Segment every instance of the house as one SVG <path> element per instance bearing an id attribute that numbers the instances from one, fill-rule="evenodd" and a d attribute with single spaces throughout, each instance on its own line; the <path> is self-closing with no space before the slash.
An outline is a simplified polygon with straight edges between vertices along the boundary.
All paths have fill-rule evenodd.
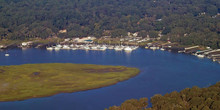
<path id="1" fill-rule="evenodd" d="M 87 37 L 84 37 L 80 39 L 78 38 L 75 39 L 76 42 L 81 43 L 92 43 L 94 39 L 95 40 L 97 38 L 90 36 Z"/>
<path id="2" fill-rule="evenodd" d="M 129 32 L 128 33 L 128 37 L 137 37 L 138 36 L 138 32 L 133 33 Z"/>
<path id="3" fill-rule="evenodd" d="M 205 15 L 206 13 L 205 12 L 201 12 L 201 13 L 198 14 L 200 15 Z"/>
<path id="4" fill-rule="evenodd" d="M 67 38 L 63 40 L 66 42 L 70 41 L 70 38 Z"/>
<path id="5" fill-rule="evenodd" d="M 162 21 L 162 19 L 158 19 L 155 21 Z"/>
<path id="6" fill-rule="evenodd" d="M 132 34 L 134 35 L 132 36 L 137 37 L 138 36 L 138 32 L 136 32 Z"/>
<path id="7" fill-rule="evenodd" d="M 67 30 L 65 29 L 61 30 L 59 30 L 59 33 L 67 33 Z"/>
<path id="8" fill-rule="evenodd" d="M 97 37 L 89 36 L 86 38 L 90 40 L 95 40 L 96 38 Z"/>

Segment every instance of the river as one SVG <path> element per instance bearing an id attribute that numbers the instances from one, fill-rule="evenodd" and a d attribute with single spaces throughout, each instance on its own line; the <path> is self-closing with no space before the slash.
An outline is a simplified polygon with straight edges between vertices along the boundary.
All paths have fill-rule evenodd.
<path id="1" fill-rule="evenodd" d="M 164 51 L 157 50 L 155 51 L 143 49 L 140 48 L 130 53 L 123 52 L 118 52 L 113 50 L 99 51 L 69 50 L 49 51 L 42 49 L 33 49 L 35 48 L 23 50 L 21 49 L 15 49 L 4 51 L 0 51 L 0 65 L 15 65 L 31 63 L 71 63 L 90 64 L 113 65 L 122 65 L 132 67 L 136 67 L 140 69 L 141 73 L 137 76 L 126 81 L 121 82 L 114 85 L 97 89 L 73 93 L 64 93 L 48 97 L 40 98 L 35 98 L 22 101 L 4 102 L 0 102 L 0 110 L 104 110 L 104 108 L 115 105 L 120 105 L 124 101 L 128 99 L 135 98 L 147 97 L 149 98 L 156 94 L 162 94 L 169 93 L 173 91 L 179 91 L 185 88 L 190 87 L 196 86 L 203 87 L 207 87 L 220 81 L 220 64 L 213 62 L 209 59 L 205 58 L 201 59 L 191 55 L 181 54 Z M 9 57 L 5 57 L 5 53 L 9 53 L 11 55 Z"/>

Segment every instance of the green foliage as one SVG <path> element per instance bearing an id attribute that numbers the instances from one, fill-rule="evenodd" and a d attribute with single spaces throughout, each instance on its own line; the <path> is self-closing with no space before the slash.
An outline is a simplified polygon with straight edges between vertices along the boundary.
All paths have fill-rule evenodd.
<path id="1" fill-rule="evenodd" d="M 149 34 L 150 37 L 153 38 L 157 38 L 158 36 L 158 32 L 156 31 L 150 31 Z"/>
<path id="2" fill-rule="evenodd" d="M 146 108 L 146 106 L 145 106 L 141 108 L 138 105 L 143 103 L 140 101 L 139 102 L 135 99 L 128 100 L 121 104 L 121 106 L 114 106 L 109 108 L 109 110 L 219 110 L 220 108 L 220 82 L 219 82 L 214 85 L 207 88 L 200 88 L 196 87 L 196 86 L 190 89 L 191 88 L 187 88 L 179 92 L 177 92 L 175 91 L 169 94 L 166 94 L 163 96 L 159 94 L 153 96 L 150 101 L 152 103 L 152 107 L 150 108 Z M 148 101 L 146 100 L 145 100 L 146 102 Z M 128 109 L 131 108 L 133 109 Z"/>
<path id="3" fill-rule="evenodd" d="M 109 110 L 142 110 L 146 108 L 148 104 L 148 99 L 146 98 L 140 98 L 139 100 L 135 99 L 131 99 L 126 101 L 121 104 L 121 106 L 114 106 L 109 108 Z"/>
<path id="4" fill-rule="evenodd" d="M 115 29 L 111 34 L 112 37 L 119 37 L 127 35 L 127 32 L 123 29 Z"/>
<path id="5" fill-rule="evenodd" d="M 152 0 L 100 0 L 48 0 L 0 0 L 0 39 L 10 39 L 14 40 L 21 39 L 23 40 L 37 37 L 46 38 L 53 35 L 57 35 L 59 37 L 81 37 L 91 35 L 98 37 L 102 36 L 105 31 L 109 30 L 114 38 L 122 35 L 125 36 L 127 32 L 140 32 L 145 38 L 149 33 L 151 37 L 157 37 L 155 34 L 162 30 L 162 34 L 166 35 L 174 42 L 178 42 L 183 45 L 201 45 L 210 46 L 214 48 L 220 48 L 219 44 L 220 40 L 220 23 L 219 15 L 216 16 L 219 11 L 220 4 L 218 0 Z M 67 34 L 57 34 L 62 29 L 68 29 Z"/>
<path id="6" fill-rule="evenodd" d="M 174 109 L 177 107 L 181 109 L 183 109 L 190 110 L 188 109 L 195 110 L 207 109 L 217 110 L 217 108 L 219 109 L 220 93 L 220 82 L 219 82 L 213 86 L 211 86 L 207 88 L 202 88 L 194 87 L 190 89 L 189 88 L 185 89 L 178 93 L 179 92 L 173 92 L 169 94 L 167 94 L 163 96 L 160 95 L 160 98 L 156 95 L 151 98 L 152 108 L 153 109 L 158 109 L 162 108 L 166 109 L 167 108 L 172 109 L 170 108 Z"/>

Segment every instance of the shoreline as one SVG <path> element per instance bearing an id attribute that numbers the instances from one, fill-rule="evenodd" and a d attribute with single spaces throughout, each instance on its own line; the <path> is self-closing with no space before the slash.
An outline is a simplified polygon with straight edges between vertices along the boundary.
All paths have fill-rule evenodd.
<path id="1" fill-rule="evenodd" d="M 69 89 L 70 90 L 63 90 L 53 91 L 49 94 L 41 95 L 37 95 L 29 96 L 21 98 L 7 99 L 0 100 L 0 102 L 7 102 L 22 101 L 35 98 L 39 98 L 48 97 L 63 93 L 73 93 L 78 92 L 91 90 L 96 89 L 102 88 L 114 85 L 123 81 L 125 81 L 135 77 L 140 74 L 140 70 L 137 68 L 131 67 L 119 66 L 105 65 L 104 66 L 117 67 L 122 67 L 130 70 L 131 69 L 136 71 L 132 71 L 135 73 L 130 73 L 128 76 L 124 77 L 119 77 L 118 76 L 117 81 L 112 81 L 110 80 L 99 85 L 100 84 L 96 85 L 91 85 L 91 87 L 86 88 L 82 87 L 82 88 L 77 90 L 77 88 L 75 91 L 73 86 L 73 90 Z M 93 64 L 78 64 L 81 65 L 92 65 L 93 67 Z M 52 64 L 62 64 L 60 63 L 49 63 Z M 67 64 L 73 64 L 71 63 L 64 63 Z M 104 65 L 98 65 L 98 66 L 102 66 Z M 45 64 L 49 64 L 47 63 L 42 63 Z M 27 64 L 23 64 L 21 65 L 25 65 Z M 125 70 L 126 72 L 129 70 Z M 16 65 L 11 65 L 14 66 Z M 111 73 L 106 73 L 109 74 Z M 77 63 L 76 65 L 78 65 Z M 20 66 L 19 64 L 18 66 Z"/>
<path id="2" fill-rule="evenodd" d="M 63 92 L 59 92 L 49 95 L 37 96 L 31 97 L 27 97 L 23 99 L 17 100 L 12 100 L 0 101 L 0 103 L 3 102 L 1 103 L 6 102 L 10 102 L 23 101 L 36 98 L 44 98 L 54 96 L 60 94 L 69 94 L 73 93 L 86 91 L 98 89 L 111 86 L 115 85 L 121 82 L 126 81 L 139 75 L 141 73 L 139 72 L 138 74 L 131 77 L 117 82 L 112 84 L 107 84 L 102 86 L 89 89 L 84 89 L 76 91 Z"/>
<path id="3" fill-rule="evenodd" d="M 155 51 L 156 50 L 167 51 L 177 53 L 183 53 L 185 54 L 197 56 L 199 58 L 205 58 L 205 57 L 210 59 L 214 62 L 216 62 L 220 63 L 220 49 L 212 49 L 209 47 L 195 46 L 184 46 L 186 47 L 179 46 L 175 46 L 179 44 L 172 43 L 168 43 L 164 44 L 160 43 L 149 43 L 145 45 L 147 46 L 139 45 L 133 46 L 129 45 L 121 45 L 123 47 L 122 50 L 118 50 L 120 51 L 124 50 L 125 47 L 127 47 L 131 49 L 131 51 L 127 51 L 130 52 L 137 49 L 138 47 L 147 49 Z M 64 44 L 66 43 L 56 45 L 57 44 L 53 43 L 50 42 L 51 45 L 55 45 L 57 46 L 46 46 L 49 44 L 45 44 L 43 45 L 39 44 L 33 45 L 26 47 L 21 48 L 23 47 L 14 46 L 10 48 L 4 49 L 0 49 L 0 51 L 6 51 L 12 49 L 23 49 L 34 48 L 45 49 L 49 51 L 54 51 L 52 50 L 58 51 L 61 49 L 68 50 L 86 50 L 105 51 L 105 49 L 108 49 L 108 46 L 112 48 L 113 49 L 115 49 L 111 47 L 116 47 L 120 45 L 114 45 L 110 44 L 111 45 L 102 44 L 88 43 L 90 44 L 85 43 L 73 44 Z M 59 45 L 62 46 L 66 46 L 69 48 L 56 47 Z M 78 46 L 77 48 L 75 47 L 72 48 L 71 45 Z M 95 45 L 96 49 L 95 49 L 91 48 Z M 7 54 L 6 52 L 5 56 L 9 56 L 8 52 Z M 102 48 L 98 49 L 97 49 L 98 45 L 99 46 Z M 101 46 L 103 46 L 106 48 L 101 47 Z M 38 45 L 41 45 L 40 47 Z M 58 48 L 58 50 L 56 49 Z M 116 51 L 118 51 L 117 49 Z M 132 49 L 131 48 L 132 46 Z M 133 48 L 134 47 L 134 50 Z M 88 49 L 89 48 L 91 49 Z"/>

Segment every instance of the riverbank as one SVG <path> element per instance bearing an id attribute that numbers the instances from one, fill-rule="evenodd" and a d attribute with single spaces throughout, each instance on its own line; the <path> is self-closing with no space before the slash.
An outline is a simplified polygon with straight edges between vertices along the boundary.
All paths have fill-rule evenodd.
<path id="1" fill-rule="evenodd" d="M 99 88 L 115 84 L 121 81 L 123 81 L 135 76 L 139 73 L 139 70 L 135 68 L 130 68 L 122 66 L 107 66 L 99 65 L 81 64 L 59 63 L 47 63 L 43 64 L 29 64 L 10 66 L 0 66 L 0 101 L 10 101 L 23 100 L 31 98 L 51 96 L 60 93 L 68 93 L 81 91 Z"/>
<path id="2" fill-rule="evenodd" d="M 63 39 L 57 38 L 50 38 L 46 39 L 34 38 L 36 39 L 22 40 L 10 40 L 4 39 L 0 41 L 0 51 L 1 49 L 3 50 L 17 48 L 46 48 L 47 46 L 54 45 L 62 41 L 63 41 Z"/>
<path id="3" fill-rule="evenodd" d="M 119 105 L 125 100 L 133 98 L 138 99 L 141 97 L 145 97 L 149 98 L 158 93 L 162 94 L 169 93 L 175 90 L 179 91 L 187 87 L 191 87 L 195 85 L 201 87 L 206 87 L 215 83 L 220 80 L 219 79 L 220 68 L 219 64 L 211 62 L 209 59 L 199 59 L 194 56 L 188 55 L 169 52 L 165 52 L 158 50 L 155 51 L 151 50 L 142 49 L 140 48 L 128 54 L 124 52 L 118 52 L 113 50 L 99 51 L 68 50 L 52 51 L 48 51 L 45 49 L 39 49 L 31 48 L 26 50 L 18 49 L 13 49 L 6 51 L 11 55 L 8 57 L 4 57 L 4 52 L 0 52 L 0 65 L 14 65 L 30 63 L 54 63 L 52 62 L 63 63 L 67 62 L 70 63 L 86 64 L 111 65 L 121 65 L 131 67 L 136 67 L 140 69 L 141 73 L 133 78 L 110 86 L 86 91 L 71 93 L 63 93 L 48 97 L 38 98 L 34 98 L 22 101 L 2 102 L 0 104 L 0 109 L 3 110 L 24 110 L 22 109 L 29 110 L 49 110 L 47 109 L 56 110 L 62 109 L 69 110 L 102 110 L 109 107 L 113 105 Z"/>
<path id="4" fill-rule="evenodd" d="M 182 53 L 194 55 L 198 57 L 198 58 L 202 58 L 206 57 L 211 59 L 212 60 L 217 62 L 220 63 L 220 50 L 216 49 L 212 49 L 209 47 L 202 46 L 196 45 L 181 45 L 177 43 L 172 43 L 169 41 L 167 42 L 158 40 L 150 41 L 145 41 L 145 39 L 130 38 L 130 41 L 128 38 L 127 40 L 123 38 L 104 38 L 104 37 L 97 39 L 94 37 L 87 37 L 83 38 L 71 38 L 73 39 L 67 38 L 65 39 L 57 38 L 39 39 L 33 39 L 30 41 L 23 42 L 21 41 L 10 41 L 4 40 L 0 41 L 0 51 L 1 49 L 22 48 L 40 48 L 50 50 L 55 50 L 57 51 L 61 49 L 67 49 L 78 50 L 76 49 L 85 50 L 101 50 L 103 51 L 107 49 L 114 49 L 117 51 L 121 51 L 123 50 L 131 52 L 139 47 L 153 50 L 157 50 L 158 49 L 162 51 L 166 51 Z M 4 55 L 7 56 L 9 55 Z"/>
<path id="5" fill-rule="evenodd" d="M 152 103 L 152 107 L 147 108 L 148 104 L 148 99 L 146 98 L 142 98 L 138 100 L 137 99 L 133 99 L 127 100 L 124 102 L 119 106 L 113 106 L 108 108 L 110 109 L 104 109 L 107 110 L 153 110 L 190 110 L 194 109 L 199 110 L 219 110 L 220 108 L 220 98 L 219 100 L 220 94 L 219 95 L 220 87 L 220 82 L 217 82 L 217 83 L 209 87 L 205 88 L 200 88 L 196 86 L 195 86 L 192 88 L 186 88 L 179 92 L 175 91 L 172 92 L 168 94 L 168 93 L 163 96 L 161 94 L 157 94 L 152 97 L 151 96 L 150 102 Z"/>

